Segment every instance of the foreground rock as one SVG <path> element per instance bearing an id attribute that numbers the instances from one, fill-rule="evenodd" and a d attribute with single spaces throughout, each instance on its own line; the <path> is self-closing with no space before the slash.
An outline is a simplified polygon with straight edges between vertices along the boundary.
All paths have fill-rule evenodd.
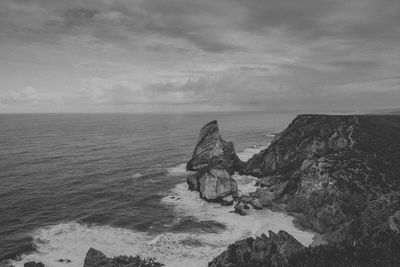
<path id="1" fill-rule="evenodd" d="M 234 212 L 242 216 L 248 215 L 247 214 L 246 210 L 250 209 L 249 208 L 248 205 L 247 205 L 241 201 L 239 201 L 234 207 Z"/>
<path id="2" fill-rule="evenodd" d="M 214 166 L 204 172 L 195 173 L 187 178 L 187 182 L 189 186 L 189 189 L 200 192 L 200 197 L 208 201 L 219 202 L 223 201 L 224 204 L 233 202 L 233 198 L 237 198 L 238 190 L 237 183 L 222 166 Z M 228 198 L 226 198 L 231 195 L 232 201 Z"/>
<path id="3" fill-rule="evenodd" d="M 287 211 L 305 214 L 300 221 L 303 225 L 321 233 L 325 233 L 330 242 L 339 242 L 349 238 L 367 234 L 367 228 L 372 224 L 377 227 L 389 227 L 396 228 L 399 208 L 395 195 L 400 189 L 400 116 L 381 116 L 359 115 L 355 116 L 299 115 L 283 132 L 277 135 L 269 147 L 249 160 L 241 173 L 260 177 L 259 184 L 263 188 L 250 197 L 257 198 L 264 207 L 273 202 L 287 204 Z M 387 204 L 391 203 L 392 208 L 380 212 L 381 206 L 372 204 L 382 198 L 387 199 Z M 368 227 L 362 227 L 364 233 L 355 233 L 353 229 L 359 222 L 360 218 L 368 222 Z M 382 218 L 378 220 L 367 219 L 377 212 Z"/>
<path id="4" fill-rule="evenodd" d="M 162 264 L 157 262 L 153 259 L 149 258 L 142 258 L 139 256 L 134 257 L 128 256 L 120 256 L 112 258 L 106 257 L 102 252 L 92 248 L 90 248 L 87 253 L 84 262 L 84 267 L 156 267 L 165 266 Z"/>
<path id="5" fill-rule="evenodd" d="M 237 242 L 229 246 L 227 250 L 211 261 L 208 266 L 213 267 L 217 267 L 228 266 L 232 267 L 241 266 L 287 266 L 289 257 L 305 247 L 285 231 L 280 231 L 277 235 L 271 231 L 269 233 L 269 237 L 263 234 L 255 239 L 250 237 L 246 239 Z"/>
<path id="6" fill-rule="evenodd" d="M 243 164 L 238 157 L 235 152 L 234 145 L 232 142 L 227 142 L 222 139 L 219 130 L 217 121 L 212 121 L 204 126 L 200 131 L 198 141 L 193 153 L 192 157 L 187 164 L 186 168 L 190 171 L 199 171 L 208 167 L 210 163 L 217 164 L 224 167 L 230 174 L 232 174 L 241 168 Z"/>
<path id="7" fill-rule="evenodd" d="M 373 267 L 385 266 L 386 267 L 400 267 L 400 234 L 391 231 L 385 230 L 364 237 L 356 242 L 343 241 L 339 243 L 306 248 L 302 245 L 288 233 L 281 231 L 277 234 L 270 232 L 269 237 L 263 236 L 255 238 L 248 238 L 237 242 L 231 245 L 222 253 L 211 261 L 208 266 L 215 267 L 308 267 Z"/>
<path id="8" fill-rule="evenodd" d="M 38 262 L 30 261 L 32 262 L 28 262 L 24 264 L 24 267 L 45 267 L 45 266 L 42 262 Z"/>

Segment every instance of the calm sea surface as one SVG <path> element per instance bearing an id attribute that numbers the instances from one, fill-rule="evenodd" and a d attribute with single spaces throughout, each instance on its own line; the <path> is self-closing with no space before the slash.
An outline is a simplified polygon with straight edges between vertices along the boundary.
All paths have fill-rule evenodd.
<path id="1" fill-rule="evenodd" d="M 201 201 L 196 193 L 188 191 L 184 182 L 186 174 L 183 163 L 189 159 L 197 140 L 199 129 L 207 122 L 217 119 L 224 139 L 235 143 L 236 150 L 244 158 L 270 142 L 273 134 L 281 130 L 294 118 L 295 114 L 270 114 L 254 112 L 236 113 L 205 113 L 181 115 L 129 114 L 64 114 L 0 115 L 0 257 L 1 265 L 11 264 L 18 266 L 29 260 L 40 260 L 49 266 L 82 266 L 84 256 L 90 246 L 102 250 L 108 257 L 124 253 L 133 255 L 138 254 L 155 257 L 170 266 L 190 265 L 201 266 L 224 249 L 226 245 L 242 237 L 259 233 L 267 230 L 285 228 L 309 243 L 312 234 L 295 230 L 288 215 L 257 210 L 247 218 L 228 213 L 231 207 L 222 207 Z M 254 181 L 249 177 L 236 176 L 243 192 L 250 189 Z M 70 263 L 57 262 L 60 259 L 70 259 Z"/>

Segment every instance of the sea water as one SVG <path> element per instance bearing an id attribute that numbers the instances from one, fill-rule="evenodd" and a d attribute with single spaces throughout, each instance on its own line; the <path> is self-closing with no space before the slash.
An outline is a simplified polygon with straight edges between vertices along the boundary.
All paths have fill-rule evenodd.
<path id="1" fill-rule="evenodd" d="M 28 261 L 40 261 L 49 266 L 82 266 L 86 252 L 91 247 L 100 250 L 110 257 L 125 254 L 153 257 L 169 266 L 204 266 L 230 244 L 243 238 L 273 231 L 285 230 L 293 235 L 305 245 L 310 245 L 313 237 L 312 233 L 295 228 L 292 222 L 293 218 L 284 213 L 251 209 L 249 215 L 241 216 L 231 212 L 234 208 L 206 202 L 200 198 L 198 193 L 189 191 L 185 182 L 187 175 L 184 164 L 190 158 L 201 126 L 217 118 L 223 139 L 235 142 L 236 151 L 242 160 L 246 160 L 266 146 L 273 138 L 272 134 L 280 131 L 294 118 L 295 114 L 274 114 L 259 112 L 236 112 L 232 113 L 149 114 L 30 114 L 0 115 L 0 257 L 1 265 L 21 266 Z M 255 177 L 234 174 L 233 178 L 238 182 L 239 189 L 243 194 L 255 190 Z M 59 262 L 60 259 L 67 259 L 72 262 Z"/>

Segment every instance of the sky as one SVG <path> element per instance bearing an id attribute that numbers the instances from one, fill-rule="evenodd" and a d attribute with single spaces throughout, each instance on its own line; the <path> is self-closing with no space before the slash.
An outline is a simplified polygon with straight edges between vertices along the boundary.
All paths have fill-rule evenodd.
<path id="1" fill-rule="evenodd" d="M 400 0 L 394 0 L 67 0 L 0 0 L 0 113 L 61 112 L 174 112 L 251 110 L 321 112 L 400 108 Z"/>

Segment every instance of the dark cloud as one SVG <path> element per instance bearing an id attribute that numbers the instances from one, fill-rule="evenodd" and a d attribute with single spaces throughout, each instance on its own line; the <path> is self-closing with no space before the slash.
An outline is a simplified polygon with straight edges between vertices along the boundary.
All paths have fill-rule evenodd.
<path id="1" fill-rule="evenodd" d="M 400 2 L 396 0 L 337 0 L 333 1 L 329 0 L 306 0 L 302 1 L 290 0 L 279 1 L 267 0 L 257 0 L 253 1 L 237 0 L 238 3 L 247 9 L 248 13 L 242 26 L 246 29 L 256 31 L 270 30 L 276 28 L 289 32 L 292 36 L 308 39 L 306 40 L 325 37 L 329 37 L 351 39 L 365 39 L 372 40 L 383 39 L 398 40 L 400 37 Z"/>
<path id="2" fill-rule="evenodd" d="M 28 31 L 36 31 L 40 34 L 52 29 L 56 35 L 56 26 L 60 26 L 59 31 L 63 32 L 62 26 L 67 28 L 80 27 L 87 27 L 87 34 L 95 34 L 100 38 L 107 38 L 107 32 L 112 31 L 114 27 L 125 30 L 120 34 L 158 34 L 166 37 L 182 39 L 205 51 L 219 53 L 234 50 L 240 50 L 240 44 L 224 38 L 224 33 L 247 32 L 254 34 L 264 34 L 274 30 L 286 32 L 289 37 L 312 39 L 325 37 L 340 38 L 355 40 L 361 39 L 376 40 L 383 39 L 398 40 L 400 36 L 400 2 L 393 0 L 332 0 L 285 0 L 281 1 L 261 0 L 247 1 L 243 0 L 197 1 L 193 0 L 135 1 L 122 0 L 104 1 L 99 0 L 85 1 L 51 1 L 47 0 L 25 1 L 3 0 L 0 5 L 3 18 L 0 22 L 0 26 L 3 30 Z M 34 25 L 41 28 L 32 27 L 29 22 L 30 18 Z M 28 18 L 22 16 L 29 12 Z"/>
<path id="3" fill-rule="evenodd" d="M 60 90 L 59 95 L 78 95 L 75 90 L 86 89 L 81 101 L 101 105 L 116 105 L 153 104 L 167 105 L 191 103 L 206 103 L 210 105 L 253 106 L 267 106 L 282 109 L 314 105 L 322 107 L 342 103 L 362 105 L 371 105 L 374 96 L 382 102 L 392 103 L 399 88 L 397 76 L 400 70 L 400 1 L 395 0 L 165 0 L 1 0 L 0 5 L 0 58 L 6 67 L 0 67 L 1 80 L 16 91 L 4 93 L 2 103 L 29 101 L 31 96 L 20 89 L 31 85 L 44 91 Z M 103 78 L 96 86 L 82 86 L 87 80 Z M 60 76 L 74 84 L 57 84 Z M 357 101 L 356 95 L 363 91 L 367 92 Z M 58 79 L 45 75 L 54 72 Z"/>

